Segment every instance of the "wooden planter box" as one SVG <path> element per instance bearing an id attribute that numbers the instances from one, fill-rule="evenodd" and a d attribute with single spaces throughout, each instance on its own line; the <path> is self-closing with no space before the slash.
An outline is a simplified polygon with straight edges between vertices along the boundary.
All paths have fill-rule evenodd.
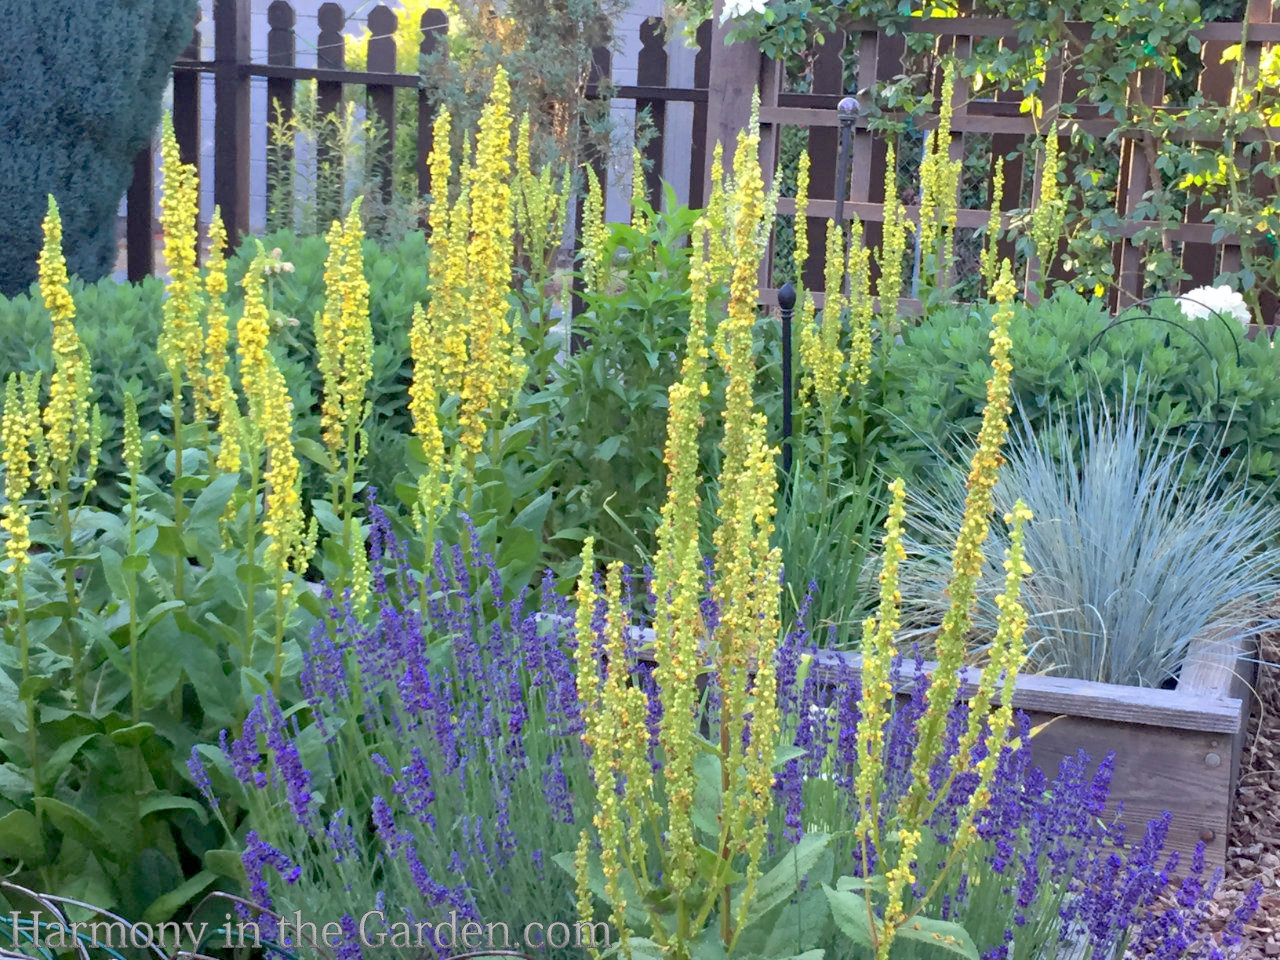
<path id="1" fill-rule="evenodd" d="M 1148 821 L 1169 810 L 1173 817 L 1166 850 L 1181 850 L 1185 863 L 1201 840 L 1205 843 L 1208 866 L 1225 866 L 1227 840 L 1240 759 L 1250 715 L 1254 667 L 1246 642 L 1205 639 L 1194 644 L 1175 690 L 1151 689 L 1045 676 L 1024 675 L 1017 680 L 1012 702 L 1037 725 L 1052 719 L 1032 740 L 1032 760 L 1052 780 L 1063 757 L 1085 750 L 1094 766 L 1112 751 L 1116 754 L 1109 809 L 1123 802 L 1122 817 L 1130 837 L 1140 837 Z M 839 657 L 859 671 L 860 657 L 852 653 L 822 652 L 817 664 L 832 664 Z M 961 696 L 971 696 L 976 686 L 969 682 Z M 927 674 L 935 665 L 925 664 Z"/>

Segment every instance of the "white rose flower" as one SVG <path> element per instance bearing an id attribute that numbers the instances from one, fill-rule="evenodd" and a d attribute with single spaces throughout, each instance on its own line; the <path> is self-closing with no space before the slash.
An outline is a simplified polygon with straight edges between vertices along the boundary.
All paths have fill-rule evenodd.
<path id="1" fill-rule="evenodd" d="M 1194 289 L 1177 299 L 1184 316 L 1191 320 L 1199 320 L 1217 317 L 1232 317 L 1246 329 L 1252 321 L 1250 311 L 1241 294 L 1226 285 L 1214 287 L 1205 286 Z"/>
<path id="2" fill-rule="evenodd" d="M 766 7 L 767 0 L 726 0 L 721 17 L 721 23 L 754 13 L 763 13 Z"/>

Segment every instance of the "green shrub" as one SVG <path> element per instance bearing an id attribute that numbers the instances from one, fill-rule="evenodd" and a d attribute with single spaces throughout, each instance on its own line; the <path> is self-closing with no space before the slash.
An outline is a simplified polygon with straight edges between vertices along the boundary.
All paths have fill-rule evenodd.
<path id="1" fill-rule="evenodd" d="M 91 358 L 95 390 L 107 424 L 97 498 L 100 505 L 116 509 L 123 501 L 117 478 L 124 474 L 119 426 L 122 421 L 124 391 L 135 393 L 143 435 L 171 433 L 167 372 L 156 350 L 161 324 L 162 281 L 151 277 L 139 284 L 119 284 L 108 278 L 91 284 L 72 279 L 77 331 Z M 405 391 L 410 375 L 408 332 L 413 304 L 425 298 L 427 250 L 423 234 L 414 232 L 386 250 L 369 241 L 365 248 L 366 269 L 371 285 L 371 321 L 375 335 L 374 375 L 371 387 L 376 413 L 369 426 L 372 447 L 389 455 L 370 457 L 370 482 L 389 489 L 403 462 L 403 436 L 409 432 L 410 419 L 405 406 Z M 314 358 L 313 318 L 323 304 L 323 265 L 327 250 L 323 237 L 300 237 L 284 230 L 261 240 L 268 249 L 279 247 L 283 259 L 296 265 L 293 273 L 273 277 L 273 308 L 281 317 L 298 319 L 298 326 L 283 325 L 276 333 L 282 368 L 298 413 L 298 436 L 318 441 L 321 380 Z M 49 317 L 38 295 L 25 294 L 0 301 L 0 370 L 51 370 Z M 250 239 L 229 264 L 229 308 L 234 324 L 242 306 L 239 283 L 258 242 Z M 150 475 L 161 468 L 163 454 L 158 447 L 147 467 Z M 304 463 L 311 476 L 317 475 L 314 464 Z"/>
<path id="2" fill-rule="evenodd" d="M 174 60 L 191 39 L 198 6 L 196 0 L 57 0 L 45 3 L 0 2 L 7 43 L 0 79 L 0 256 L 0 293 L 13 296 L 34 282 L 47 194 L 55 195 L 63 214 L 68 270 L 93 281 L 108 272 L 116 260 L 115 231 L 119 201 L 131 181 L 134 156 L 146 144 L 159 123 L 161 99 Z"/>
<path id="3" fill-rule="evenodd" d="M 1078 406 L 1104 400 L 1114 405 L 1126 395 L 1137 399 L 1154 431 L 1167 427 L 1174 446 L 1193 445 L 1189 466 L 1223 457 L 1257 483 L 1268 484 L 1280 474 L 1280 354 L 1263 338 L 1249 342 L 1234 322 L 1186 321 L 1175 302 L 1166 299 L 1123 314 L 1113 322 L 1100 301 L 1063 290 L 1034 308 L 1020 303 L 1012 326 L 1013 392 L 1034 429 L 1044 428 L 1050 416 L 1073 416 Z M 976 435 L 985 396 L 985 362 L 990 305 L 940 308 L 918 326 L 904 330 L 904 342 L 893 349 L 889 368 L 872 379 L 883 418 L 884 439 L 896 467 L 918 475 L 929 470 L 933 450 L 954 449 Z"/>

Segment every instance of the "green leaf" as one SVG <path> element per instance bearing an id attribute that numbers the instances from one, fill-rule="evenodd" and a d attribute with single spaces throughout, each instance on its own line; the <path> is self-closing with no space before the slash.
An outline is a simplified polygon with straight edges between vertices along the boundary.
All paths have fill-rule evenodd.
<path id="1" fill-rule="evenodd" d="M 596 458 L 607 462 L 611 460 L 618 451 L 624 438 L 620 435 L 614 435 L 606 439 L 596 446 L 593 456 Z"/>
<path id="2" fill-rule="evenodd" d="M 173 600 L 160 603 L 148 608 L 140 624 L 140 632 L 144 633 L 157 624 L 167 613 L 184 608 L 186 604 L 182 601 Z"/>
<path id="3" fill-rule="evenodd" d="M 115 743 L 129 747 L 137 747 L 150 738 L 156 732 L 153 724 L 146 722 L 140 722 L 111 732 L 110 737 Z"/>
<path id="4" fill-rule="evenodd" d="M 964 957 L 968 960 L 979 960 L 979 953 L 969 933 L 959 924 L 916 916 L 897 927 L 895 940 L 909 939 Z"/>
<path id="5" fill-rule="evenodd" d="M 0 818 L 0 851 L 4 851 L 5 859 L 20 859 L 28 866 L 36 866 L 45 862 L 46 854 L 44 841 L 37 818 L 27 810 L 20 809 L 12 811 Z"/>
<path id="6" fill-rule="evenodd" d="M 51 797 L 36 797 L 34 802 L 38 810 L 60 831 L 94 852 L 103 853 L 114 859 L 112 845 L 103 831 L 89 816 L 69 804 Z"/>
<path id="7" fill-rule="evenodd" d="M 754 897 L 747 907 L 745 925 L 749 925 L 760 919 L 777 906 L 786 901 L 796 892 L 798 879 L 802 881 L 817 862 L 832 839 L 831 835 L 823 833 L 806 833 L 797 844 L 759 879 Z M 732 910 L 734 916 L 741 915 L 740 895 L 735 900 Z"/>
<path id="8" fill-rule="evenodd" d="M 887 879 L 879 874 L 869 878 L 846 876 L 841 876 L 837 881 L 836 887 L 838 891 L 847 892 L 852 892 L 868 890 L 879 893 L 887 892 Z"/>
<path id="9" fill-rule="evenodd" d="M 227 505 L 240 483 L 240 476 L 228 473 L 217 477 L 204 488 L 191 506 L 187 518 L 187 529 L 198 533 L 205 528 L 210 528 L 216 536 L 217 525 Z"/>
<path id="10" fill-rule="evenodd" d="M 108 587 L 114 597 L 123 602 L 128 602 L 131 595 L 131 578 L 126 578 L 121 555 L 117 551 L 106 545 L 102 545 L 100 549 L 101 565 Z"/>
<path id="11" fill-rule="evenodd" d="M 139 816 L 144 817 L 150 814 L 170 810 L 188 810 L 196 814 L 202 823 L 207 822 L 207 811 L 201 803 L 191 798 L 165 793 L 149 795 L 139 805 Z"/>
<path id="12" fill-rule="evenodd" d="M 100 735 L 96 732 L 75 737 L 63 742 L 46 761 L 41 772 L 45 785 L 55 785 L 63 772 L 70 764 L 85 745 Z"/>
<path id="13" fill-rule="evenodd" d="M 176 912 L 213 883 L 219 877 L 215 871 L 203 870 L 174 889 L 158 898 L 147 907 L 143 914 L 143 922 L 153 924 L 160 923 L 169 920 Z"/>
<path id="14" fill-rule="evenodd" d="M 823 888 L 832 912 L 832 916 L 840 930 L 859 947 L 871 950 L 879 938 L 880 921 L 869 913 L 868 903 L 862 895 L 848 891 L 839 891 L 824 883 Z M 877 936 L 873 937 L 872 930 L 874 922 Z"/>
<path id="15" fill-rule="evenodd" d="M 149 559 L 145 554 L 135 553 L 123 558 L 121 562 L 123 569 L 127 572 L 136 574 L 145 570 L 149 564 Z"/>
<path id="16" fill-rule="evenodd" d="M 234 880 L 241 884 L 247 882 L 240 854 L 237 850 L 223 849 L 214 849 L 206 852 L 204 856 L 204 864 L 206 868 L 219 876 Z"/>

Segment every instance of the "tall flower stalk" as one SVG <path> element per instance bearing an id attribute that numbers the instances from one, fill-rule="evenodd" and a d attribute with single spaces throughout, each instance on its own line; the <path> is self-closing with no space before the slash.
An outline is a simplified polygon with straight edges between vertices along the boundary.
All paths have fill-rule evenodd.
<path id="1" fill-rule="evenodd" d="M 329 252 L 325 269 L 326 296 L 324 306 L 315 319 L 315 337 L 323 383 L 322 436 L 331 461 L 331 501 L 335 514 L 341 519 L 343 554 L 351 560 L 350 583 L 357 606 L 365 604 L 368 594 L 367 559 L 363 533 L 355 516 L 355 480 L 368 445 L 363 426 L 369 415 L 368 385 L 372 377 L 373 338 L 369 306 L 370 287 L 364 273 L 363 251 L 364 233 L 360 218 L 360 198 L 356 199 L 345 221 L 335 221 L 328 234 Z"/>
<path id="2" fill-rule="evenodd" d="M 30 643 L 25 586 L 25 571 L 30 561 L 30 518 L 24 500 L 30 489 L 33 477 L 33 466 L 43 445 L 39 406 L 40 374 L 11 374 L 6 379 L 3 411 L 0 415 L 0 461 L 5 468 L 4 504 L 0 514 L 0 528 L 5 536 L 5 556 L 15 589 L 16 630 L 18 639 L 21 680 L 24 688 L 30 678 Z M 27 747 L 33 794 L 37 797 L 42 795 L 41 763 L 38 742 L 38 725 L 34 697 L 25 696 Z"/>
<path id="3" fill-rule="evenodd" d="M 204 382 L 205 339 L 201 327 L 201 284 L 196 264 L 199 191 L 197 174 L 193 165 L 182 162 L 170 115 L 163 117 L 161 146 L 163 189 L 160 199 L 160 218 L 164 239 L 164 253 L 168 274 L 159 347 L 171 384 L 171 415 L 173 426 L 174 475 L 173 494 L 174 524 L 180 540 L 185 521 L 186 507 L 182 478 L 184 474 L 185 422 L 184 382 L 190 381 L 197 409 L 208 392 Z M 176 556 L 173 588 L 175 599 L 183 600 L 186 558 L 180 550 Z"/>
<path id="4" fill-rule="evenodd" d="M 628 682 L 632 652 L 627 605 L 620 602 L 618 565 L 608 568 L 602 591 L 596 581 L 592 543 L 586 543 L 578 589 L 578 688 L 589 724 L 584 737 L 597 787 L 594 837 L 584 830 L 574 858 L 583 921 L 590 921 L 592 852 L 597 850 L 606 898 L 626 956 L 631 952 L 627 908 L 649 912 L 652 937 L 674 958 L 688 958 L 694 941 L 716 913 L 718 938 L 730 953 L 747 921 L 759 878 L 772 806 L 773 754 L 780 726 L 773 667 L 779 626 L 777 585 L 781 567 L 780 551 L 770 547 L 776 488 L 775 450 L 767 444 L 765 419 L 753 401 L 754 360 L 751 339 L 756 307 L 756 273 L 772 211 L 755 161 L 759 132 L 754 127 L 739 138 L 732 195 L 718 182 L 713 198 L 724 219 L 707 214 L 700 230 L 705 243 L 695 245 L 691 280 L 693 308 L 681 379 L 671 387 L 667 445 L 668 487 L 650 593 L 656 598 L 655 650 L 661 711 L 657 734 L 665 762 L 649 763 L 650 736 L 640 686 Z M 715 547 L 715 585 L 710 601 L 719 612 L 713 628 L 698 597 L 703 576 L 698 517 L 698 435 L 705 384 L 707 293 L 718 252 L 730 250 L 728 307 L 714 337 L 714 354 L 727 379 Z M 697 677 L 713 673 L 720 695 L 717 728 L 709 741 L 697 733 Z M 709 836 L 697 823 L 693 795 L 710 775 L 719 798 L 718 820 Z M 654 910 L 670 894 L 674 919 Z M 700 758 L 714 757 L 716 772 L 699 771 Z M 658 790 L 668 797 L 665 811 L 654 805 Z M 729 234 L 712 239 L 720 223 Z"/>
<path id="5" fill-rule="evenodd" d="M 310 557 L 315 530 L 307 531 L 299 497 L 300 470 L 292 439 L 293 407 L 286 383 L 268 347 L 269 324 L 268 311 L 263 298 L 263 284 L 268 258 L 261 245 L 243 280 L 245 309 L 238 325 L 238 343 L 243 391 L 249 406 L 251 448 L 249 455 L 251 475 L 248 550 L 252 561 L 255 549 L 256 507 L 259 463 L 263 465 L 261 480 L 265 486 L 261 526 L 267 540 L 263 560 L 274 585 L 275 615 L 274 655 L 270 672 L 273 690 L 279 692 L 284 664 L 283 638 L 293 586 L 289 573 L 302 573 Z M 247 636 L 244 654 L 246 665 L 253 666 L 255 632 L 253 597 L 257 585 L 250 583 L 247 589 Z"/>
<path id="6" fill-rule="evenodd" d="M 101 414 L 98 405 L 91 402 L 91 373 L 88 354 L 75 329 L 75 303 L 69 291 L 69 280 L 62 248 L 62 228 L 58 206 L 51 195 L 43 227 L 45 240 L 39 259 L 39 286 L 52 326 L 53 369 L 43 415 L 44 435 L 33 438 L 39 460 L 38 483 L 52 509 L 55 527 L 60 531 L 65 558 L 76 557 L 71 486 L 85 456 L 80 490 L 81 504 L 94 485 L 102 434 Z M 63 627 L 69 639 L 72 665 L 72 684 L 78 708 L 85 704 L 83 637 L 73 621 L 78 607 L 78 568 L 69 562 L 63 572 L 66 607 L 63 614 Z"/>

